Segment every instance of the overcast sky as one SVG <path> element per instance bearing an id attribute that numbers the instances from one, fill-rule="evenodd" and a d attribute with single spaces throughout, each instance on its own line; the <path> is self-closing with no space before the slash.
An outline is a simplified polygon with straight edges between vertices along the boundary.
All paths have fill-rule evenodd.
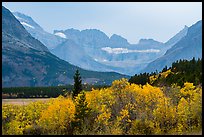
<path id="1" fill-rule="evenodd" d="M 106 33 L 109 37 L 113 34 L 117 34 L 127 39 L 131 44 L 138 43 L 139 39 L 144 38 L 152 38 L 156 40 L 161 42 L 165 42 L 173 36 L 182 29 L 183 29 L 185 25 L 190 26 L 198 21 L 202 19 L 202 2 L 94 2 L 28 2 L 3 2 L 2 5 L 12 11 L 17 11 L 25 14 L 30 16 L 46 31 L 53 33 L 53 30 L 65 30 L 71 28 L 80 29 L 78 30 L 89 29 L 98 29 Z"/>

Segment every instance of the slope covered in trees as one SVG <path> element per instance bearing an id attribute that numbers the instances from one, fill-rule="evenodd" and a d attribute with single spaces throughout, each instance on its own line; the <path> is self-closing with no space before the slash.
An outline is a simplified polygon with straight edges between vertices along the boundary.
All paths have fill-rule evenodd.
<path id="1" fill-rule="evenodd" d="M 159 73 L 155 72 L 150 74 L 149 73 L 145 73 L 133 76 L 129 79 L 129 82 L 132 83 L 144 85 L 144 84 L 148 83 L 152 85 L 160 86 L 176 84 L 180 86 L 183 86 L 185 82 L 190 82 L 194 84 L 195 85 L 201 84 L 202 82 L 202 59 L 195 60 L 195 58 L 191 59 L 193 60 L 179 60 L 173 63 L 171 67 L 167 68 L 167 66 Z"/>

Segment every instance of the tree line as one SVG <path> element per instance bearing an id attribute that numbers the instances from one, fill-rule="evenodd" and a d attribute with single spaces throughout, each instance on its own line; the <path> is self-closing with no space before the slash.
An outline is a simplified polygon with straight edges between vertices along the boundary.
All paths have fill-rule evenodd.
<path id="1" fill-rule="evenodd" d="M 72 91 L 74 87 L 73 85 L 66 85 L 64 86 L 60 86 L 42 87 L 12 87 L 2 88 L 2 98 L 54 98 L 60 96 L 58 95 L 66 96 L 67 94 L 71 94 Z M 106 85 L 98 85 L 82 84 L 82 89 L 85 90 L 89 91 L 93 88 L 100 88 L 109 87 Z"/>
<path id="2" fill-rule="evenodd" d="M 194 58 L 190 59 L 192 60 L 184 60 L 186 59 L 181 60 L 181 59 L 176 61 L 172 63 L 171 67 L 168 68 L 167 66 L 164 67 L 162 71 L 158 73 L 157 71 L 150 73 L 144 73 L 136 74 L 129 79 L 129 82 L 132 83 L 144 85 L 147 83 L 148 83 L 155 86 L 165 86 L 163 85 L 169 86 L 173 84 L 177 84 L 179 86 L 183 86 L 185 82 L 190 82 L 194 84 L 194 85 L 198 85 L 202 83 L 202 59 L 198 58 L 197 60 Z M 151 80 L 154 79 L 153 81 Z"/>

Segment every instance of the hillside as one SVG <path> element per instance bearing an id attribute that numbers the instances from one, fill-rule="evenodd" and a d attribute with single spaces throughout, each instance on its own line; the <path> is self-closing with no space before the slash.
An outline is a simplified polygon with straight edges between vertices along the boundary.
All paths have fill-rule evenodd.
<path id="1" fill-rule="evenodd" d="M 194 57 L 198 59 L 198 58 L 202 58 L 202 21 L 203 20 L 199 21 L 190 27 L 189 26 L 188 31 L 186 35 L 179 41 L 169 49 L 168 49 L 164 55 L 148 64 L 146 68 L 141 71 L 142 72 L 149 72 L 160 71 L 166 66 L 170 67 L 171 63 L 172 63 L 177 60 L 181 59 L 185 59 L 189 60 L 193 58 Z"/>
<path id="2" fill-rule="evenodd" d="M 82 77 L 83 82 L 95 84 L 99 84 L 101 83 L 106 84 L 110 84 L 113 80 L 127 76 L 112 72 L 106 73 L 97 72 L 84 70 L 69 63 L 60 59 L 48 51 L 48 48 L 39 41 L 31 36 L 25 29 L 18 20 L 14 17 L 10 11 L 2 6 L 2 87 L 27 86 L 52 86 L 68 84 L 73 84 L 73 76 L 77 68 L 80 72 Z"/>
<path id="3" fill-rule="evenodd" d="M 173 64 L 169 67 L 164 67 L 162 71 L 158 73 L 159 72 L 145 73 L 136 74 L 129 79 L 129 82 L 132 83 L 144 85 L 147 83 L 148 83 L 155 86 L 161 86 L 159 87 L 166 86 L 170 86 L 173 84 L 175 84 L 179 86 L 183 86 L 185 82 L 190 82 L 196 85 L 202 84 L 202 59 L 199 58 L 199 59 L 192 58 L 191 60 L 181 60 L 171 63 Z"/>

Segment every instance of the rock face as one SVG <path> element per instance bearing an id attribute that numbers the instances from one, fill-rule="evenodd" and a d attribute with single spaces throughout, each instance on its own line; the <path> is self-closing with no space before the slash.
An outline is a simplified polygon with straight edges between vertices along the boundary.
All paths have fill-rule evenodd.
<path id="1" fill-rule="evenodd" d="M 188 28 L 186 27 L 168 41 L 169 42 L 163 43 L 159 42 L 152 39 L 141 39 L 138 44 L 131 44 L 124 38 L 118 35 L 114 34 L 108 39 L 108 36 L 99 30 L 94 29 L 81 31 L 74 29 L 68 29 L 64 31 L 62 30 L 54 30 L 54 34 L 59 32 L 65 34 L 67 39 L 73 42 L 72 47 L 74 44 L 76 48 L 78 48 L 75 52 L 70 48 L 71 46 L 65 42 L 55 47 L 51 52 L 62 59 L 72 63 L 73 64 L 89 70 L 106 71 L 113 71 L 118 72 L 123 74 L 132 75 L 138 73 L 142 70 L 151 62 L 160 57 L 164 55 L 166 51 L 182 38 L 185 36 Z M 68 53 L 71 56 L 67 56 Z M 64 49 L 68 46 L 69 48 Z M 63 51 L 62 49 L 63 46 Z"/>
<path id="2" fill-rule="evenodd" d="M 178 33 L 173 37 L 170 39 L 165 43 L 166 45 L 171 47 L 172 46 L 176 44 L 177 42 L 181 40 L 182 37 L 183 39 L 184 35 L 185 37 L 188 31 L 188 27 L 187 26 L 183 26 L 185 27 Z"/>
<path id="3" fill-rule="evenodd" d="M 54 48 L 59 44 L 65 41 L 66 41 L 66 39 L 58 35 L 54 35 L 47 32 L 43 30 L 43 28 L 38 25 L 32 18 L 24 14 L 17 12 L 13 12 L 13 14 L 20 22 L 25 28 L 33 37 L 37 39 L 49 49 L 49 50 Z"/>
<path id="4" fill-rule="evenodd" d="M 41 51 L 48 51 L 47 47 L 45 46 L 39 41 L 33 38 L 25 29 L 22 25 L 20 25 L 19 21 L 14 17 L 10 11 L 4 8 L 2 10 L 2 18 L 3 16 L 2 23 L 2 29 L 3 27 L 2 33 L 8 36 L 9 35 L 11 35 L 11 37 L 15 37 L 16 39 L 20 39 L 21 41 L 22 42 L 27 44 L 27 48 L 28 47 Z"/>
<path id="5" fill-rule="evenodd" d="M 202 58 L 202 21 L 203 20 L 199 21 L 190 27 L 189 26 L 187 34 L 174 45 L 169 49 L 167 51 L 163 56 L 150 63 L 143 71 L 144 72 L 148 72 L 157 71 L 155 70 L 161 71 L 165 66 L 166 64 L 169 68 L 170 67 L 172 63 L 176 61 L 176 60 L 183 59 L 191 60 L 193 57 L 198 58 Z"/>
<path id="6" fill-rule="evenodd" d="M 109 38 L 106 34 L 96 29 L 88 29 L 80 31 L 75 29 L 68 29 L 64 31 L 62 30 L 55 30 L 53 34 L 60 33 L 58 32 L 65 34 L 67 39 L 73 43 L 75 43 L 72 46 L 71 46 L 65 42 L 55 47 L 51 52 L 62 59 L 72 63 L 73 64 L 89 70 L 106 71 L 113 71 L 128 75 L 131 75 L 136 73 L 147 65 L 148 62 L 152 61 L 162 54 L 160 51 L 165 44 L 152 40 L 147 40 L 146 39 L 147 43 L 137 44 L 131 44 L 124 38 L 118 35 L 114 34 Z M 75 44 L 76 49 L 74 53 L 72 48 Z M 63 48 L 65 50 L 62 50 L 62 46 Z M 66 56 L 68 54 L 71 56 Z M 152 49 L 150 48 L 152 45 Z"/>
<path id="7" fill-rule="evenodd" d="M 187 34 L 188 28 L 187 26 L 177 34 L 165 43 L 159 42 L 152 39 L 142 39 L 136 44 L 130 44 L 126 39 L 121 36 L 114 34 L 109 38 L 105 33 L 101 31 L 96 29 L 92 29 L 78 30 L 73 28 L 65 30 L 54 30 L 54 33 L 52 34 L 46 32 L 33 21 L 31 17 L 18 13 L 14 13 L 17 18 L 21 21 L 21 23 L 27 30 L 31 35 L 43 43 L 53 54 L 66 61 L 72 64 L 88 70 L 105 72 L 110 71 L 118 72 L 124 74 L 129 75 L 133 75 L 142 71 L 150 63 L 158 58 L 163 56 L 166 52 L 169 49 L 185 36 Z"/>
<path id="8" fill-rule="evenodd" d="M 112 72 L 105 72 L 107 73 L 100 72 L 88 71 L 72 65 L 67 62 L 62 60 L 49 52 L 48 48 L 39 41 L 31 36 L 21 24 L 13 15 L 9 10 L 2 6 L 2 87 L 7 87 L 30 86 L 56 86 L 60 84 L 73 84 L 73 76 L 77 68 L 80 71 L 83 82 L 90 83 L 99 84 L 103 83 L 104 84 L 111 84 L 112 81 L 123 77 L 127 77 L 127 76 Z M 29 24 L 34 26 L 36 28 L 35 24 Z"/>

